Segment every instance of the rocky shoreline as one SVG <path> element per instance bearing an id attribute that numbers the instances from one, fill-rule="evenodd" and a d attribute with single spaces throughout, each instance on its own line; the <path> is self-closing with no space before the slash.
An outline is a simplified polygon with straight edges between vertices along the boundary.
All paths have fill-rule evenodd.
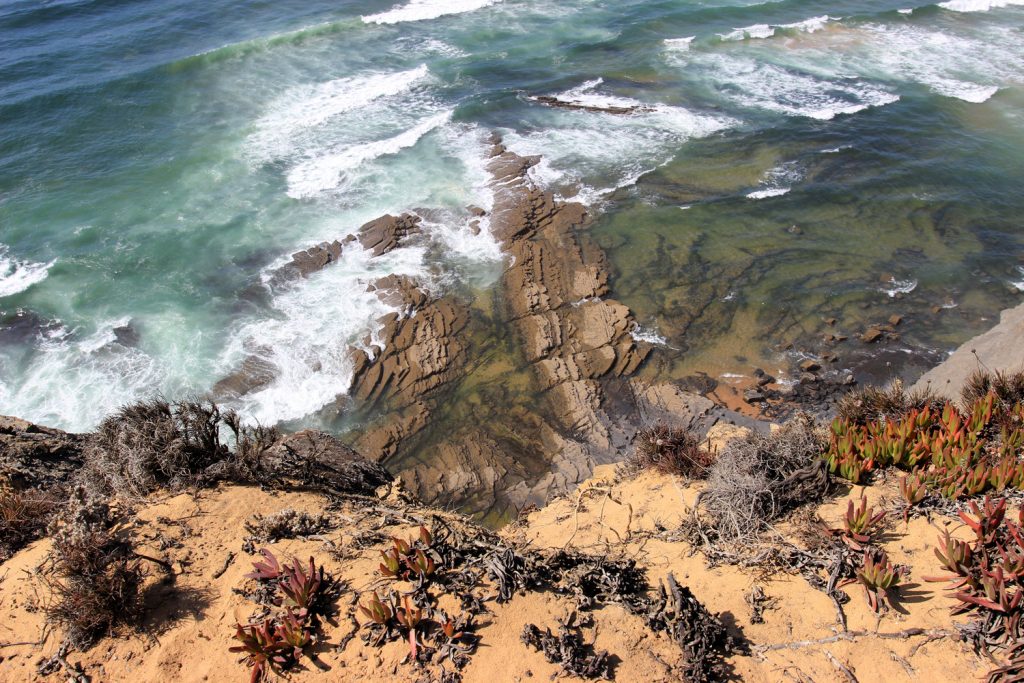
<path id="1" fill-rule="evenodd" d="M 431 293 L 413 278 L 391 275 L 372 282 L 368 289 L 404 312 L 383 317 L 377 338 L 350 352 L 354 369 L 352 385 L 341 400 L 360 426 L 346 438 L 357 451 L 393 470 L 417 496 L 428 503 L 456 507 L 498 525 L 527 506 L 538 506 L 584 481 L 597 465 L 615 461 L 641 425 L 656 419 L 706 429 L 719 421 L 752 422 L 675 382 L 651 384 L 635 377 L 654 349 L 632 335 L 638 324 L 629 309 L 611 296 L 607 258 L 587 232 L 590 216 L 582 204 L 562 201 L 534 184 L 528 172 L 541 158 L 516 156 L 493 135 L 487 166 L 495 202 L 490 212 L 471 207 L 477 218 L 485 218 L 507 256 L 507 265 L 489 301 L 460 292 Z M 376 257 L 421 238 L 418 215 L 381 216 L 342 239 L 298 252 L 271 277 L 276 284 L 308 276 L 335 263 L 348 244 L 357 243 Z M 230 400 L 260 389 L 274 379 L 272 371 L 255 355 L 215 386 L 214 397 Z"/>

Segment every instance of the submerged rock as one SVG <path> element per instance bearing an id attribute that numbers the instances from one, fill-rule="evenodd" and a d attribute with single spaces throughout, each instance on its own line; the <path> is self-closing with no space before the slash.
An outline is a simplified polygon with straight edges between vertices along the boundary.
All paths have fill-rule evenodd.
<path id="1" fill-rule="evenodd" d="M 650 112 L 654 109 L 646 105 L 624 106 L 608 105 L 604 106 L 589 104 L 561 99 L 554 96 L 531 96 L 531 100 L 547 106 L 571 110 L 618 115 L 627 115 Z"/>

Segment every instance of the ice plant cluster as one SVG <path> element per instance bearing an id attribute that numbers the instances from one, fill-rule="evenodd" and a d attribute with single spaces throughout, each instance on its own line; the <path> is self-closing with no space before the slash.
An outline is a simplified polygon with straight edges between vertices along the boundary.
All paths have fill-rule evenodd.
<path id="1" fill-rule="evenodd" d="M 237 624 L 235 638 L 241 644 L 231 647 L 230 651 L 240 653 L 250 666 L 250 682 L 255 683 L 263 679 L 268 670 L 280 674 L 293 668 L 301 659 L 307 647 L 315 642 L 316 623 L 323 610 L 320 599 L 329 581 L 322 567 L 318 568 L 312 556 L 305 565 L 295 558 L 291 564 L 282 565 L 270 550 L 262 549 L 262 559 L 253 563 L 253 570 L 245 576 L 273 590 L 271 600 L 273 608 L 270 613 L 244 624 Z"/>
<path id="2" fill-rule="evenodd" d="M 472 614 L 464 614 L 454 620 L 442 609 L 436 607 L 436 601 L 427 589 L 441 562 L 441 556 L 433 547 L 433 535 L 425 527 L 419 526 L 417 537 L 407 541 L 393 536 L 391 549 L 380 552 L 382 560 L 377 571 L 383 578 L 412 583 L 412 591 L 401 595 L 394 589 L 387 590 L 383 597 L 376 591 L 359 608 L 364 618 L 364 641 L 376 646 L 400 637 L 408 642 L 410 663 L 426 663 L 436 654 L 440 661 L 449 661 L 457 668 L 464 666 L 476 646 L 477 637 L 468 632 L 472 627 Z"/>
<path id="3" fill-rule="evenodd" d="M 831 425 L 831 439 L 825 458 L 831 473 L 860 484 L 869 473 L 879 468 L 894 467 L 910 472 L 910 476 L 901 481 L 901 492 L 908 506 L 918 505 L 931 491 L 950 500 L 990 492 L 1024 488 L 1024 462 L 1019 461 L 1024 448 L 1024 403 L 1008 404 L 998 399 L 994 392 L 971 402 L 968 410 L 961 410 L 949 402 L 940 408 L 930 405 L 914 409 L 900 417 L 859 422 L 848 418 L 836 418 Z"/>
<path id="4" fill-rule="evenodd" d="M 974 502 L 969 503 L 969 512 L 960 512 L 960 518 L 974 535 L 969 541 L 954 539 L 947 530 L 939 537 L 935 553 L 947 575 L 925 577 L 927 581 L 946 581 L 956 602 L 952 609 L 953 614 L 973 613 L 977 619 L 964 631 L 977 648 L 988 650 L 1015 646 L 1021 635 L 1021 619 L 1024 609 L 1024 510 L 1017 513 L 1015 522 L 1006 515 L 1006 499 L 991 499 L 987 496 L 981 506 Z"/>

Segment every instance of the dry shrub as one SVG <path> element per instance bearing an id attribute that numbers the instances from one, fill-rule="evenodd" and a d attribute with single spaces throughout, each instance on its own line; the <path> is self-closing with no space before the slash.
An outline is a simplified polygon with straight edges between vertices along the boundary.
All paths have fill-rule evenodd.
<path id="1" fill-rule="evenodd" d="M 942 402 L 935 394 L 928 389 L 907 392 L 902 381 L 897 379 L 887 389 L 870 386 L 855 390 L 843 396 L 837 404 L 837 416 L 858 425 L 865 425 L 873 421 L 901 417 L 913 410 L 933 406 L 941 408 Z"/>
<path id="2" fill-rule="evenodd" d="M 987 397 L 989 393 L 994 393 L 997 399 L 1004 405 L 1011 406 L 1024 402 L 1024 371 L 1010 372 L 997 371 L 993 372 L 977 369 L 966 380 L 961 392 L 962 403 L 965 409 L 969 411 L 976 402 Z"/>
<path id="3" fill-rule="evenodd" d="M 820 501 L 830 488 L 829 476 L 821 455 L 828 446 L 828 432 L 807 415 L 801 413 L 777 431 L 767 434 L 752 434 L 744 438 L 730 441 L 710 470 L 707 486 L 697 501 L 710 516 L 710 520 L 719 538 L 732 541 L 751 540 L 784 512 L 805 503 Z"/>
<path id="4" fill-rule="evenodd" d="M 706 477 L 709 470 L 714 461 L 714 456 L 701 446 L 702 440 L 691 430 L 671 427 L 661 424 L 639 430 L 635 439 L 636 446 L 633 454 L 626 464 L 628 469 L 634 471 L 653 469 L 666 474 L 702 479 Z"/>
<path id="5" fill-rule="evenodd" d="M 260 480 L 263 467 L 264 455 L 280 438 L 280 433 L 274 426 L 268 427 L 259 424 L 252 426 L 242 424 L 240 416 L 234 411 L 229 411 L 224 416 L 224 423 L 230 430 L 233 436 L 235 444 L 233 462 L 234 477 L 256 481 Z"/>
<path id="6" fill-rule="evenodd" d="M 256 513 L 245 524 L 246 530 L 253 536 L 253 540 L 264 543 L 271 543 L 279 540 L 310 536 L 322 533 L 331 529 L 331 521 L 329 516 L 321 514 L 317 515 L 297 511 L 289 508 L 266 516 Z"/>
<path id="7" fill-rule="evenodd" d="M 97 493 L 111 493 L 131 499 L 142 498 L 158 487 L 182 488 L 193 483 L 209 466 L 228 457 L 231 453 L 220 441 L 220 427 L 223 417 L 217 405 L 190 401 L 171 403 L 157 399 L 126 406 L 104 419 L 88 444 L 85 454 L 85 477 L 91 489 Z"/>
<path id="8" fill-rule="evenodd" d="M 67 507 L 56 522 L 50 559 L 54 571 L 46 580 L 52 592 L 52 601 L 46 608 L 48 619 L 63 629 L 66 642 L 78 649 L 88 648 L 101 637 L 113 633 L 118 626 L 139 624 L 142 613 L 142 599 L 140 588 L 143 578 L 142 570 L 129 542 L 111 532 L 112 521 L 108 505 L 87 498 L 83 489 L 77 489 Z"/>
<path id="9" fill-rule="evenodd" d="M 15 491 L 8 482 L 0 483 L 0 561 L 4 561 L 30 542 L 40 537 L 48 525 L 52 514 L 56 507 L 56 502 L 53 497 L 43 492 L 34 490 L 26 491 Z"/>
<path id="10" fill-rule="evenodd" d="M 216 404 L 191 400 L 172 403 L 156 399 L 125 406 L 104 420 L 90 440 L 85 453 L 84 482 L 97 494 L 113 494 L 129 499 L 140 499 L 159 487 L 176 489 L 226 478 L 257 481 L 263 454 L 280 437 L 276 429 L 260 426 L 244 426 L 235 411 L 222 412 Z M 234 436 L 235 450 L 231 450 L 221 439 L 222 428 L 226 428 Z"/>

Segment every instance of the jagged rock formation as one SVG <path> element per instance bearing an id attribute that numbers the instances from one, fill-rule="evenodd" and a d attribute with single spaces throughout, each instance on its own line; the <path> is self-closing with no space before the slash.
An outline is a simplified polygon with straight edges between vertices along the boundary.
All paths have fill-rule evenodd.
<path id="1" fill-rule="evenodd" d="M 292 489 L 303 487 L 334 494 L 352 493 L 372 496 L 378 487 L 389 483 L 394 479 L 385 468 L 366 459 L 331 435 L 318 430 L 304 430 L 283 437 L 264 453 L 261 464 L 268 469 L 273 478 Z"/>
<path id="2" fill-rule="evenodd" d="M 526 172 L 540 160 L 536 157 L 524 158 L 506 150 L 496 141 L 489 167 L 496 192 L 490 227 L 513 258 L 503 280 L 508 317 L 515 322 L 522 338 L 526 360 L 531 363 L 561 425 L 572 432 L 593 435 L 587 440 L 605 450 L 623 445 L 608 428 L 613 421 L 602 409 L 603 391 L 598 378 L 633 375 L 650 351 L 649 345 L 636 342 L 630 334 L 636 323 L 627 307 L 614 300 L 602 298 L 609 294 L 607 265 L 604 254 L 581 229 L 588 221 L 584 205 L 556 201 L 551 193 L 539 190 L 529 179 Z"/>
<path id="3" fill-rule="evenodd" d="M 353 381 L 347 392 L 358 429 L 350 436 L 356 451 L 398 473 L 416 496 L 436 504 L 456 506 L 498 523 L 529 504 L 539 505 L 586 479 L 597 465 L 623 458 L 639 425 L 657 420 L 708 428 L 725 414 L 704 398 L 673 385 L 652 386 L 632 378 L 651 353 L 651 346 L 632 337 L 636 322 L 627 306 L 610 297 L 606 256 L 587 233 L 588 215 L 584 205 L 560 201 L 534 184 L 527 173 L 541 158 L 515 155 L 494 138 L 488 164 L 495 201 L 489 214 L 489 227 L 509 257 L 493 300 L 484 302 L 460 292 L 432 295 L 410 277 L 390 275 L 371 282 L 368 288 L 400 312 L 381 318 L 375 348 L 367 338 L 360 349 L 352 349 Z M 353 241 L 380 257 L 421 232 L 419 215 L 384 216 L 361 227 L 356 234 L 297 253 L 280 272 L 283 278 L 305 277 L 332 264 Z M 227 395 L 239 395 L 273 379 L 273 370 L 253 357 L 217 387 Z M 475 217 L 488 213 L 476 208 Z"/>
<path id="4" fill-rule="evenodd" d="M 374 256 L 380 256 L 394 249 L 405 239 L 411 235 L 419 232 L 420 217 L 410 214 L 404 214 L 398 218 L 387 214 L 364 225 L 359 230 L 358 239 L 363 248 L 372 251 Z"/>
<path id="5" fill-rule="evenodd" d="M 82 466 L 82 453 L 87 437 L 39 425 L 14 417 L 0 416 L 0 480 L 7 481 L 17 489 L 39 488 L 46 489 L 57 487 L 67 482 L 70 475 Z"/>
<path id="6" fill-rule="evenodd" d="M 576 101 L 566 100 L 553 96 L 548 96 L 536 96 L 530 97 L 530 99 L 541 104 L 557 108 L 583 111 L 593 113 L 601 113 L 617 115 L 628 115 L 653 111 L 653 108 L 644 105 L 628 106 L 619 106 L 611 105 L 601 106 L 590 104 L 586 104 Z"/>

